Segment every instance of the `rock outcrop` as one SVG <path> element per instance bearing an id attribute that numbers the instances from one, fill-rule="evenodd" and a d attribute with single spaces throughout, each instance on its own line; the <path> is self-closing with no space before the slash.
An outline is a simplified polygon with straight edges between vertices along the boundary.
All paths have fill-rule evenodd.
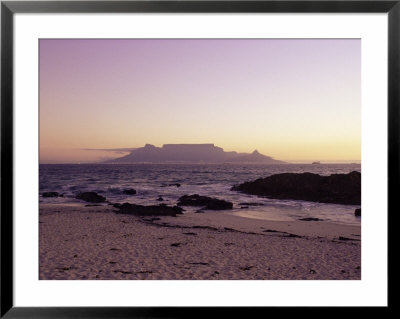
<path id="1" fill-rule="evenodd" d="M 43 192 L 42 195 L 42 197 L 47 197 L 45 198 L 54 197 L 63 197 L 63 195 L 58 193 L 59 192 Z"/>
<path id="2" fill-rule="evenodd" d="M 138 216 L 171 216 L 176 217 L 177 214 L 182 214 L 184 210 L 180 207 L 176 206 L 171 207 L 164 204 L 146 206 L 127 203 L 121 204 L 114 204 L 113 206 L 118 209 L 117 214 L 126 214 Z"/>
<path id="3" fill-rule="evenodd" d="M 213 210 L 221 210 L 230 209 L 234 208 L 232 203 L 227 201 L 209 197 L 205 196 L 201 196 L 197 194 L 193 194 L 195 195 L 185 195 L 179 198 L 178 205 L 179 206 L 200 206 L 204 209 Z"/>
<path id="4" fill-rule="evenodd" d="M 273 175 L 265 178 L 261 178 L 254 181 L 244 183 L 234 186 L 231 190 L 237 191 L 245 193 L 279 199 L 287 199 L 302 200 L 326 203 L 331 203 L 357 205 L 361 205 L 361 172 L 354 171 L 347 174 L 333 174 L 329 176 L 323 176 L 311 173 L 285 173 Z"/>
<path id="5" fill-rule="evenodd" d="M 78 199 L 83 200 L 87 202 L 94 203 L 101 203 L 106 202 L 106 198 L 100 195 L 99 195 L 95 192 L 84 192 L 79 194 L 74 198 Z"/>

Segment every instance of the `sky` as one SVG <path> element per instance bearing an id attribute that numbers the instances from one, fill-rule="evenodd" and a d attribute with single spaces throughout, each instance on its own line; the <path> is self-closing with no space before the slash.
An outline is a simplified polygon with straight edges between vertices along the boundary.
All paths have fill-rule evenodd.
<path id="1" fill-rule="evenodd" d="M 89 40 L 41 39 L 39 43 L 40 163 L 71 163 L 99 161 L 127 154 L 120 151 L 112 152 L 103 150 L 141 147 L 148 143 L 157 146 L 176 143 L 213 143 L 227 151 L 250 152 L 257 150 L 264 155 L 290 162 L 324 161 L 335 162 L 359 162 L 361 158 L 361 41 L 357 39 L 111 39 Z"/>

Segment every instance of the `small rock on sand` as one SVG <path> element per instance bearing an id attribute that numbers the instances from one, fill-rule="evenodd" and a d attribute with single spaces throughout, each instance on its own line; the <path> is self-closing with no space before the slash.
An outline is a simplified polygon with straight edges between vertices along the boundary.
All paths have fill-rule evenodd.
<path id="1" fill-rule="evenodd" d="M 79 194 L 74 198 L 78 199 L 86 201 L 86 202 L 97 203 L 105 202 L 106 200 L 106 198 L 100 195 L 99 195 L 95 192 L 84 192 Z"/>
<path id="2" fill-rule="evenodd" d="M 177 214 L 182 214 L 183 210 L 181 207 L 175 206 L 171 207 L 164 204 L 156 205 L 152 205 L 148 206 L 132 204 L 128 203 L 122 204 L 115 204 L 114 207 L 118 209 L 117 214 L 126 214 L 140 216 L 171 216 L 176 217 Z"/>

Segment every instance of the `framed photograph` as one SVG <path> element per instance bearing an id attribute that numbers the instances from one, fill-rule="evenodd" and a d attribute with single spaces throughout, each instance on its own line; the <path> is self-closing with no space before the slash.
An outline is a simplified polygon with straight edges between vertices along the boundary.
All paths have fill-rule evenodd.
<path id="1" fill-rule="evenodd" d="M 8 318 L 53 317 L 105 318 L 158 317 L 188 317 L 194 309 L 204 316 L 211 310 L 222 316 L 228 306 L 247 315 L 249 311 L 277 307 L 300 310 L 310 307 L 389 307 L 389 214 L 398 208 L 395 191 L 399 186 L 399 55 L 400 1 L 359 1 L 1 1 L 1 315 Z"/>

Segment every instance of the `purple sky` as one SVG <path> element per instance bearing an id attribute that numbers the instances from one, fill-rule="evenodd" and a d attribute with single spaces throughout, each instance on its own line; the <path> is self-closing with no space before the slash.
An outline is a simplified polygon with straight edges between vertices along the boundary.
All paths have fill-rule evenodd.
<path id="1" fill-rule="evenodd" d="M 79 150 L 85 148 L 108 148 L 139 147 L 149 143 L 159 146 L 165 143 L 213 143 L 225 149 L 247 152 L 257 149 L 262 153 L 284 160 L 360 160 L 361 152 L 361 40 L 248 39 L 238 40 L 208 39 L 180 40 L 176 39 L 110 40 L 40 40 L 40 162 L 79 162 L 112 155 Z"/>

